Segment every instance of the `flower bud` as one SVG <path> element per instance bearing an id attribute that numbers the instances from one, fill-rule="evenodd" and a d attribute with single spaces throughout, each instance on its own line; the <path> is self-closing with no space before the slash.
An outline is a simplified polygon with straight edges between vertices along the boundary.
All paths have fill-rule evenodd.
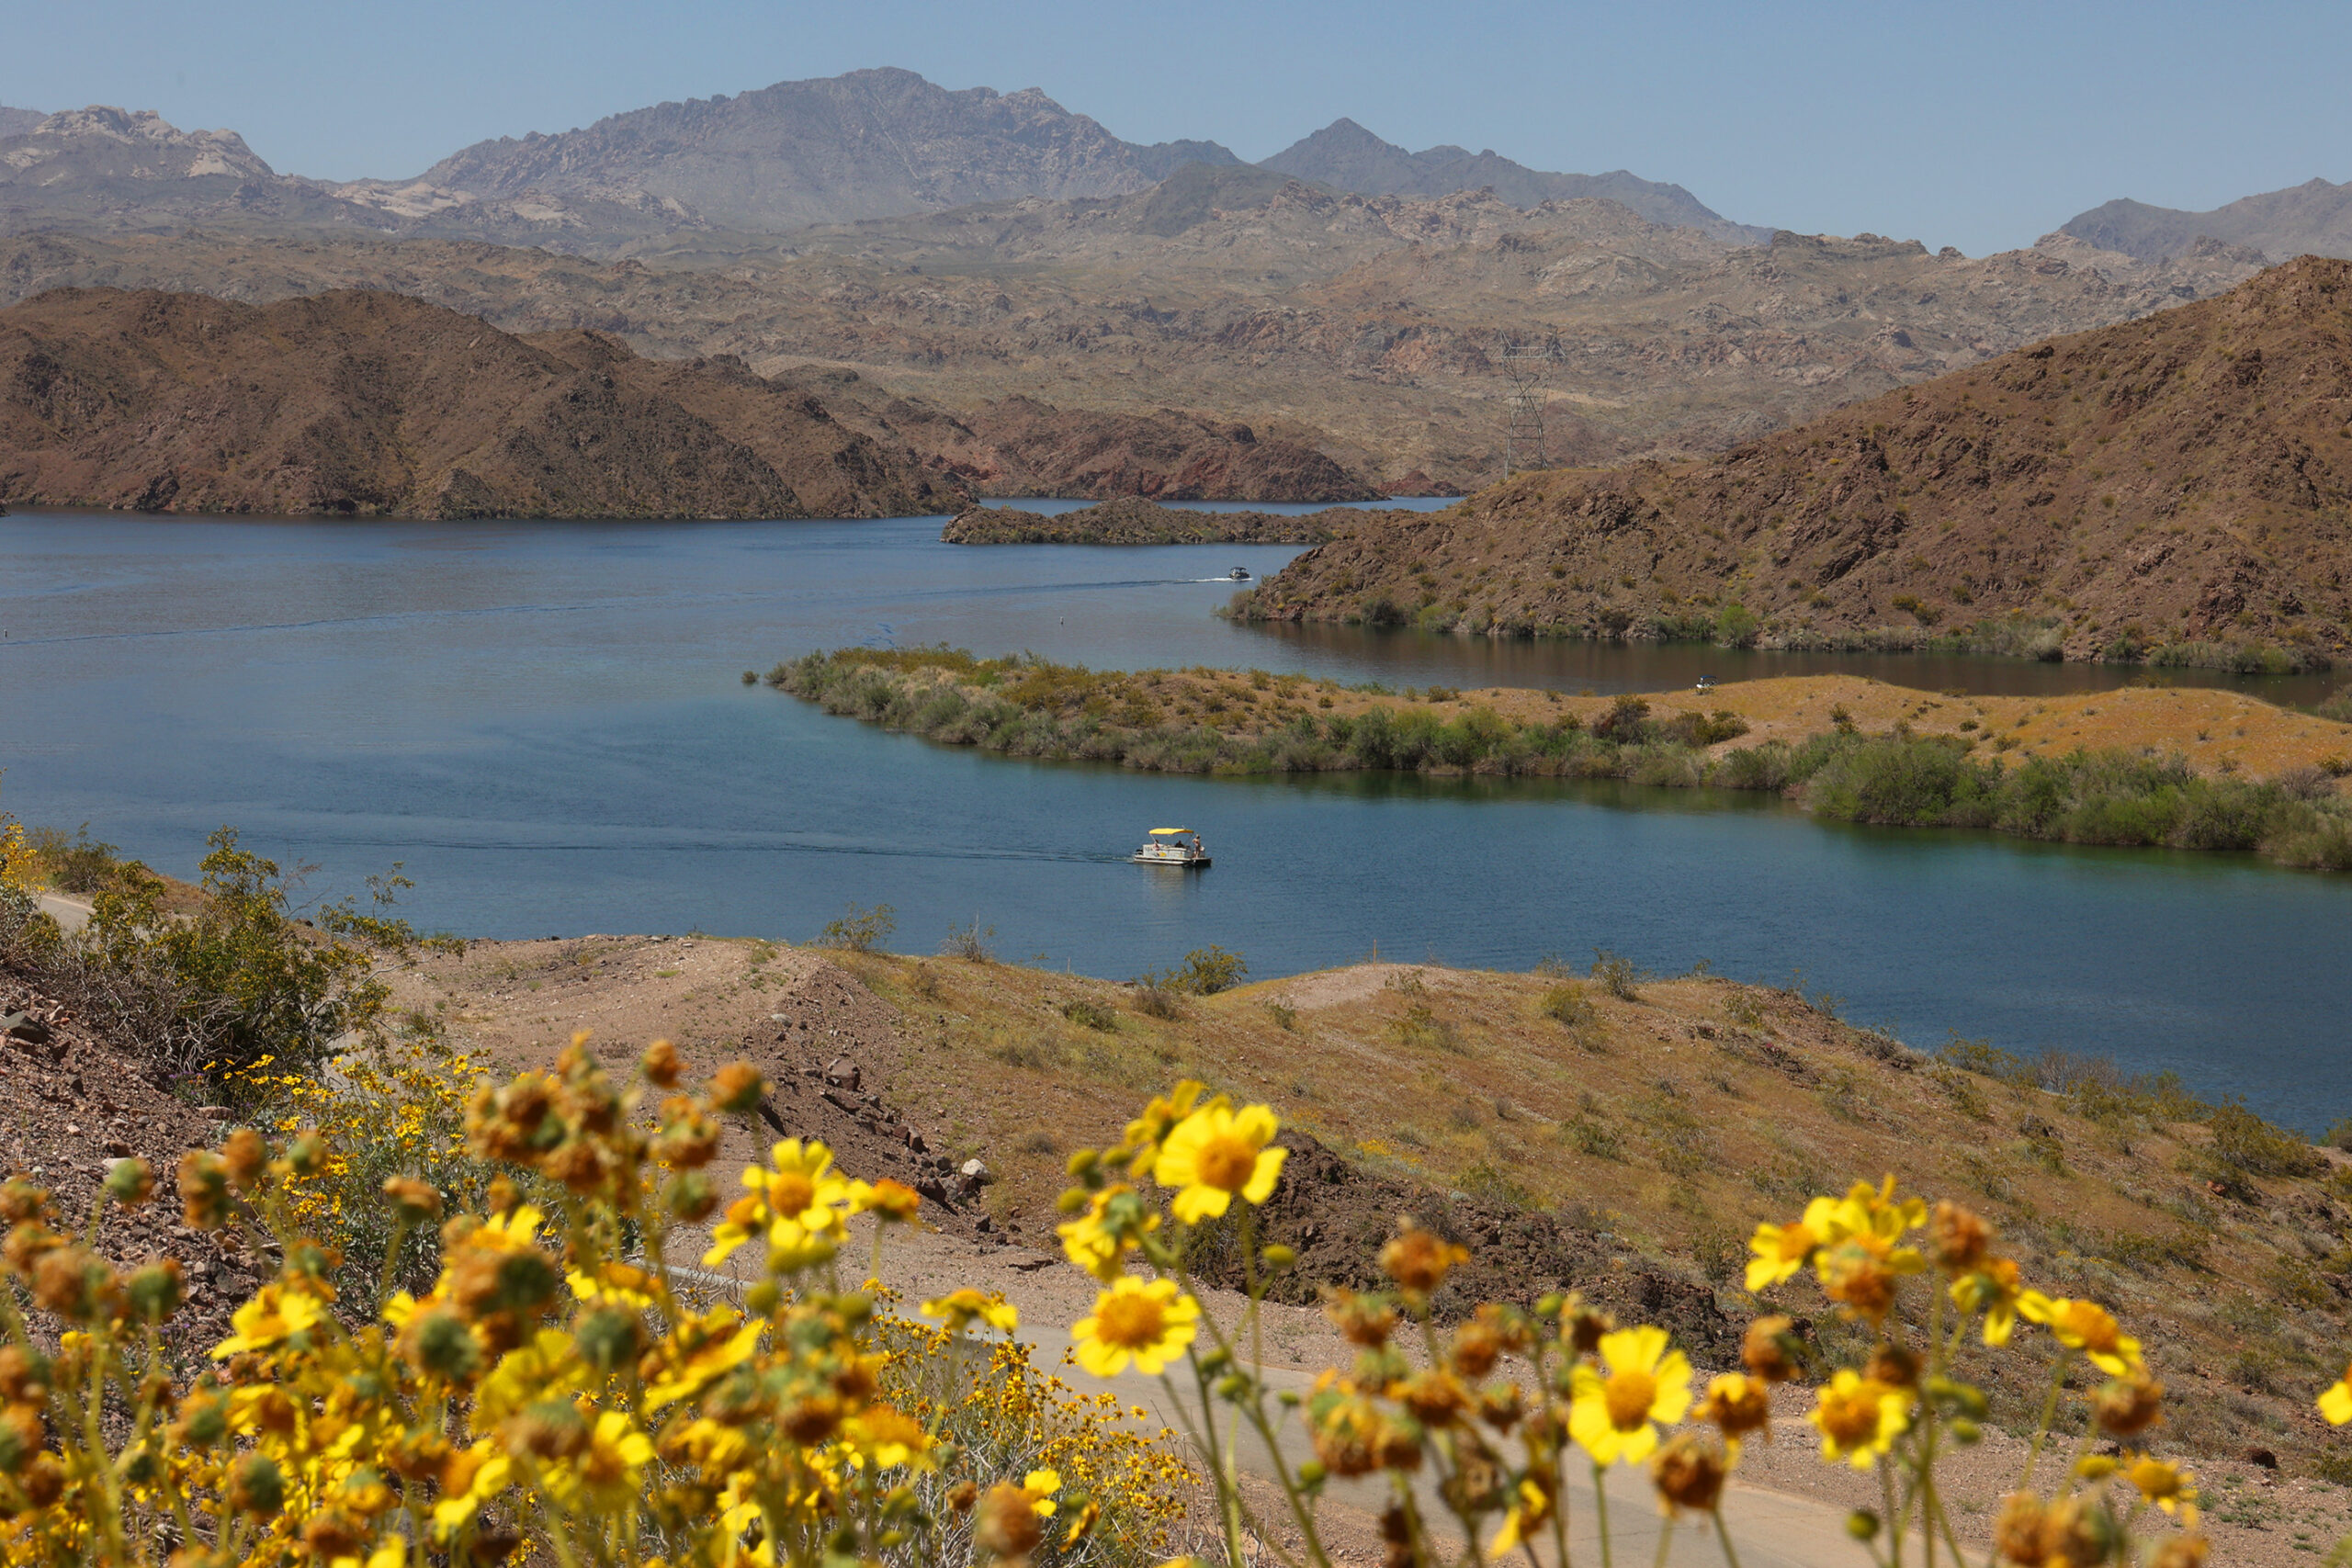
<path id="1" fill-rule="evenodd" d="M 325 1171 L 328 1156 L 328 1146 L 324 1139 L 312 1128 L 300 1134 L 288 1148 L 286 1158 L 294 1175 L 307 1179 L 315 1177 Z"/>
<path id="2" fill-rule="evenodd" d="M 184 1221 L 191 1228 L 216 1231 L 227 1223 L 231 1211 L 227 1166 L 219 1155 L 193 1149 L 183 1156 L 177 1169 L 177 1189 L 182 1201 Z"/>
<path id="3" fill-rule="evenodd" d="M 285 1479 L 277 1463 L 267 1454 L 249 1453 L 236 1463 L 231 1472 L 227 1502 L 232 1510 L 262 1520 L 279 1514 L 285 1502 Z"/>
<path id="4" fill-rule="evenodd" d="M 608 1373 L 633 1363 L 641 1350 L 641 1327 L 637 1314 L 609 1307 L 585 1314 L 577 1324 L 574 1337 L 575 1348 L 586 1364 Z"/>
<path id="5" fill-rule="evenodd" d="M 1261 1256 L 1268 1268 L 1278 1270 L 1287 1269 L 1296 1262 L 1296 1251 L 1292 1247 L 1279 1243 L 1265 1247 Z"/>
<path id="6" fill-rule="evenodd" d="M 747 1291 L 745 1300 L 746 1308 L 757 1315 L 763 1316 L 772 1314 L 782 1301 L 782 1290 L 774 1279 L 763 1279 Z"/>
<path id="7" fill-rule="evenodd" d="M 114 1160 L 107 1167 L 104 1183 L 107 1195 L 125 1209 L 138 1209 L 153 1199 L 154 1181 L 153 1168 L 144 1158 L 130 1157 Z"/>
<path id="8" fill-rule="evenodd" d="M 438 1219 L 443 1210 L 443 1195 L 428 1183 L 414 1178 L 398 1175 L 386 1179 L 381 1190 L 402 1223 L 412 1224 L 429 1224 Z"/>
<path id="9" fill-rule="evenodd" d="M 674 1087 L 683 1073 L 684 1064 L 674 1045 L 666 1039 L 658 1039 L 646 1050 L 640 1060 L 640 1068 L 648 1081 L 656 1087 L 665 1089 Z"/>
<path id="10" fill-rule="evenodd" d="M 721 1112 L 747 1112 L 756 1108 L 764 1091 L 764 1082 L 761 1074 L 748 1063 L 740 1061 L 721 1067 L 710 1083 L 709 1097 L 713 1109 Z"/>
<path id="11" fill-rule="evenodd" d="M 718 1196 L 717 1190 L 709 1179 L 698 1170 L 688 1170 L 682 1173 L 670 1183 L 666 1194 L 666 1205 L 672 1216 L 689 1224 L 696 1224 L 707 1218 L 717 1206 Z"/>
<path id="12" fill-rule="evenodd" d="M 1865 1508 L 1857 1508 L 1849 1515 L 1845 1523 L 1846 1531 L 1854 1540 L 1866 1542 L 1875 1540 L 1880 1530 L 1880 1518 L 1874 1511 Z"/>
<path id="13" fill-rule="evenodd" d="M 235 1130 L 222 1145 L 221 1155 L 230 1182 L 241 1192 L 250 1191 L 258 1182 L 266 1166 L 267 1156 L 266 1145 L 257 1132 L 248 1127 Z"/>
<path id="14" fill-rule="evenodd" d="M 177 1313 L 184 1292 L 180 1266 L 176 1260 L 167 1258 L 135 1270 L 127 1283 L 127 1297 L 134 1316 L 144 1321 L 160 1324 Z"/>

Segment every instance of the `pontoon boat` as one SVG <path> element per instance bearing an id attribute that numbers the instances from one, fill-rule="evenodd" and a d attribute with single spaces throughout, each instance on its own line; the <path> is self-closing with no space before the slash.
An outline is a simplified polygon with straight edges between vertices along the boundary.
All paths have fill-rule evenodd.
<path id="1" fill-rule="evenodd" d="M 1191 869 L 1205 869 L 1211 863 L 1198 834 L 1182 828 L 1162 828 L 1149 830 L 1148 842 L 1130 857 L 1133 863 Z"/>

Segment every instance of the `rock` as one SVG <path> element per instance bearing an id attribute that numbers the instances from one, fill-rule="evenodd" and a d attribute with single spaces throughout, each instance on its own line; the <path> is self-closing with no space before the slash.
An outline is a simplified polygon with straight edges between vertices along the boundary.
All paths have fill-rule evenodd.
<path id="1" fill-rule="evenodd" d="M 844 1056 L 837 1058 L 825 1069 L 824 1076 L 828 1084 L 839 1086 L 854 1092 L 861 1088 L 862 1073 L 857 1064 Z"/>
<path id="2" fill-rule="evenodd" d="M 959 1174 L 968 1180 L 983 1185 L 990 1184 L 997 1179 L 982 1160 L 973 1158 L 966 1161 L 960 1168 Z"/>
<path id="3" fill-rule="evenodd" d="M 927 1151 L 927 1144 L 922 1135 L 911 1126 L 905 1128 L 905 1141 L 908 1148 L 918 1155 Z"/>
<path id="4" fill-rule="evenodd" d="M 914 1184 L 918 1193 L 928 1201 L 944 1204 L 951 1201 L 947 1188 L 936 1175 L 921 1177 Z"/>
<path id="5" fill-rule="evenodd" d="M 198 1108 L 198 1113 L 206 1120 L 217 1122 L 225 1122 L 232 1120 L 233 1113 L 230 1107 L 220 1105 L 209 1105 Z"/>
<path id="6" fill-rule="evenodd" d="M 821 1095 L 827 1102 L 853 1116 L 859 1116 L 863 1109 L 855 1099 L 840 1089 L 829 1086 Z"/>
<path id="7" fill-rule="evenodd" d="M 46 1043 L 53 1032 L 46 1022 L 28 1013 L 19 1011 L 0 1015 L 0 1034 L 33 1044 Z"/>
<path id="8" fill-rule="evenodd" d="M 976 1230 L 980 1234 L 985 1235 L 990 1233 L 993 1227 L 993 1223 L 990 1216 L 984 1214 L 979 1216 L 976 1224 Z"/>
<path id="9" fill-rule="evenodd" d="M 132 1145 L 125 1140 L 118 1138 L 108 1141 L 105 1145 L 105 1151 L 108 1156 L 119 1158 L 130 1157 L 133 1153 Z"/>

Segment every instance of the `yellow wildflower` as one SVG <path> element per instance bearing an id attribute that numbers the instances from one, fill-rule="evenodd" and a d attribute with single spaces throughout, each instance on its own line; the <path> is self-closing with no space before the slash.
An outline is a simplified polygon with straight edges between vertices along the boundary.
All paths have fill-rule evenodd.
<path id="1" fill-rule="evenodd" d="M 876 1404 L 869 1406 L 844 1426 L 844 1435 L 853 1448 L 853 1462 L 870 1461 L 880 1468 L 893 1468 L 912 1463 L 929 1469 L 930 1438 L 922 1423 L 888 1404 Z"/>
<path id="2" fill-rule="evenodd" d="M 682 1323 L 651 1354 L 659 1371 L 647 1378 L 646 1408 L 656 1409 L 694 1393 L 752 1357 L 765 1325 L 761 1319 L 741 1320 L 732 1309 L 721 1306 Z"/>
<path id="3" fill-rule="evenodd" d="M 1162 1280 L 1147 1283 L 1124 1275 L 1099 1295 L 1092 1314 L 1077 1322 L 1073 1330 L 1080 1363 L 1095 1377 L 1114 1377 L 1132 1361 L 1142 1374 L 1156 1376 L 1195 1338 L 1200 1310 L 1195 1300 L 1181 1294 L 1173 1281 Z"/>
<path id="4" fill-rule="evenodd" d="M 1150 1171 L 1158 1158 L 1162 1142 L 1172 1129 L 1191 1115 L 1205 1086 L 1195 1080 L 1181 1080 L 1168 1096 L 1153 1098 L 1140 1117 L 1127 1123 L 1121 1147 L 1113 1153 L 1114 1157 L 1130 1157 L 1130 1175 L 1138 1178 Z"/>
<path id="5" fill-rule="evenodd" d="M 2344 1376 L 2324 1392 L 2317 1402 L 2317 1409 L 2331 1425 L 2341 1426 L 2352 1421 L 2352 1368 L 2348 1368 Z"/>
<path id="6" fill-rule="evenodd" d="M 1868 1469 L 1908 1427 L 1911 1398 L 1908 1392 L 1860 1376 L 1850 1369 L 1839 1370 L 1830 1385 L 1818 1391 L 1816 1405 L 1807 1417 L 1823 1434 L 1823 1457 L 1826 1461 L 1845 1458 L 1855 1469 Z"/>
<path id="7" fill-rule="evenodd" d="M 1170 1208 L 1178 1221 L 1190 1226 L 1224 1214 L 1237 1192 L 1253 1204 L 1263 1204 L 1272 1194 L 1288 1151 L 1270 1146 L 1280 1124 L 1269 1108 L 1252 1104 L 1237 1112 L 1221 1104 L 1212 1104 L 1188 1115 L 1161 1143 L 1153 1177 L 1161 1186 L 1181 1189 Z"/>
<path id="8" fill-rule="evenodd" d="M 1159 1216 L 1142 1202 L 1129 1185 L 1114 1184 L 1090 1195 L 1085 1212 L 1057 1228 L 1069 1260 L 1107 1286 L 1122 1274 L 1125 1255 L 1139 1247 L 1139 1235 L 1159 1228 Z"/>
<path id="9" fill-rule="evenodd" d="M 1574 1367 L 1569 1436 L 1600 1465 L 1642 1461 L 1657 1447 L 1657 1423 L 1671 1424 L 1681 1420 L 1691 1404 L 1690 1368 L 1681 1351 L 1668 1351 L 1668 1336 L 1663 1328 L 1647 1325 L 1613 1332 L 1601 1337 L 1598 1349 L 1608 1374 L 1583 1361 Z"/>
<path id="10" fill-rule="evenodd" d="M 1802 1222 L 1778 1225 L 1760 1223 L 1748 1245 L 1753 1255 L 1746 1269 L 1745 1289 L 1753 1293 L 1787 1280 L 1800 1269 L 1820 1244 L 1820 1238 Z"/>
<path id="11" fill-rule="evenodd" d="M 1501 1529 L 1486 1554 L 1497 1562 L 1521 1546 L 1551 1519 L 1555 1505 L 1554 1495 L 1545 1487 L 1554 1478 L 1541 1472 L 1532 1472 L 1521 1480 Z"/>
<path id="12" fill-rule="evenodd" d="M 320 1282 L 304 1279 L 299 1288 L 290 1281 L 272 1281 L 237 1308 L 231 1320 L 235 1332 L 209 1352 L 214 1359 L 225 1359 L 242 1352 L 272 1349 L 295 1335 L 308 1331 L 325 1316 L 324 1306 L 311 1291 L 326 1288 Z"/>
<path id="13" fill-rule="evenodd" d="M 961 1333 L 975 1318 L 1009 1335 L 1018 1328 L 1018 1310 L 996 1292 L 985 1292 L 967 1287 L 957 1290 L 945 1296 L 921 1303 L 922 1314 L 945 1320 L 951 1333 Z"/>
<path id="14" fill-rule="evenodd" d="M 2049 1298 L 2037 1292 L 2026 1291 L 2018 1298 L 2018 1310 L 2027 1320 L 2047 1325 L 2063 1345 L 2084 1351 L 2096 1365 L 2115 1378 L 2143 1370 L 2141 1342 L 2122 1333 L 2118 1320 L 2097 1303 L 2086 1301 Z"/>
<path id="15" fill-rule="evenodd" d="M 1980 1268 L 1955 1280 L 1949 1290 L 1952 1300 L 1964 1313 L 1984 1313 L 1983 1338 L 1987 1347 L 2004 1347 L 2012 1336 L 2021 1293 L 2018 1267 L 2013 1259 L 1996 1257 L 1985 1258 Z"/>
<path id="16" fill-rule="evenodd" d="M 2167 1514 L 2178 1516 L 2185 1507 L 2188 1511 L 2188 1521 L 2192 1529 L 2196 1521 L 2196 1491 L 2192 1475 L 2172 1463 L 2143 1452 L 2130 1457 L 2123 1467 L 2126 1477 L 2145 1500 L 2154 1503 Z"/>

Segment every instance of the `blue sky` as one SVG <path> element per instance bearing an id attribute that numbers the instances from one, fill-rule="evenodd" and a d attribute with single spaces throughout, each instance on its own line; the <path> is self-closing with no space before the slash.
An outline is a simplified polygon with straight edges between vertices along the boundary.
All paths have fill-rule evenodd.
<path id="1" fill-rule="evenodd" d="M 567 129 L 628 107 L 880 64 L 904 65 L 949 86 L 1038 87 L 1131 141 L 1206 136 L 1260 159 L 1343 114 L 1412 149 L 1444 141 L 1498 151 L 1536 167 L 1593 173 L 1617 167 L 1683 185 L 1726 217 L 1811 231 L 1885 233 L 1978 254 L 2026 243 L 2077 211 L 2116 196 L 2196 209 L 2312 178 L 2352 179 L 2352 7 L 2342 4 L 1152 4 L 749 0 L 486 0 L 364 6 L 343 0 L 0 0 L 0 103 L 51 109 L 96 102 L 157 109 L 180 126 L 232 127 L 279 170 L 330 178 L 413 175 L 457 147 L 489 136 Z"/>

